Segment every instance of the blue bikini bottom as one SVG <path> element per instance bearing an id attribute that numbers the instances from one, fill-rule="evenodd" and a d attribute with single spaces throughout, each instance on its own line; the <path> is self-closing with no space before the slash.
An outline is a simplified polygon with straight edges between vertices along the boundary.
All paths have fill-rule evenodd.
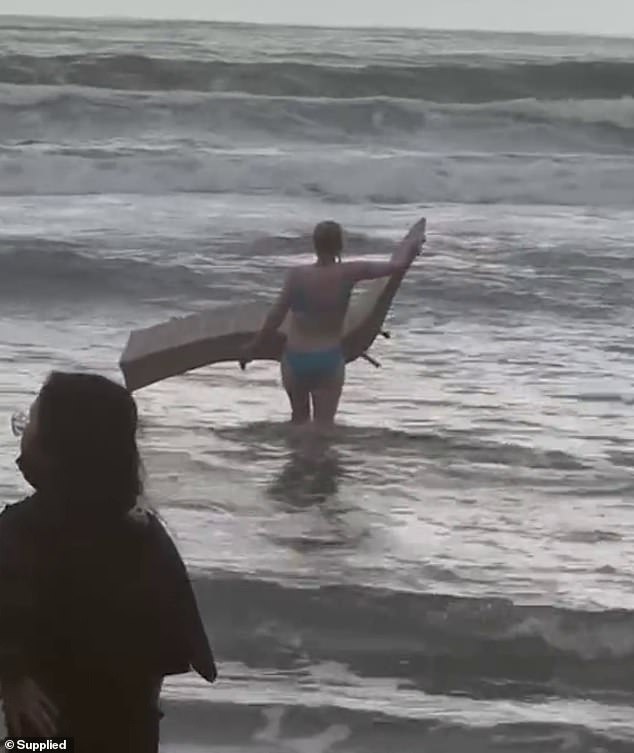
<path id="1" fill-rule="evenodd" d="M 340 345 L 326 350 L 308 351 L 300 351 L 286 350 L 284 358 L 295 380 L 309 386 L 317 386 L 322 382 L 333 377 L 344 363 L 344 358 Z"/>

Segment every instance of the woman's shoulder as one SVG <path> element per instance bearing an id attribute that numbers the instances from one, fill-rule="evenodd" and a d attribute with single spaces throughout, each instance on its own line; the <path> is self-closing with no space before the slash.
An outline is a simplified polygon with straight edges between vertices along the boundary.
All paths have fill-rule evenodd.
<path id="1" fill-rule="evenodd" d="M 0 526 L 4 528 L 16 526 L 29 521 L 33 519 L 34 515 L 37 515 L 39 510 L 37 494 L 33 494 L 19 501 L 6 504 L 0 513 Z"/>
<path id="2" fill-rule="evenodd" d="M 287 283 L 293 283 L 300 279 L 304 279 L 308 276 L 311 266 L 307 264 L 300 264 L 289 268 L 286 273 L 285 280 L 286 278 Z"/>
<path id="3" fill-rule="evenodd" d="M 169 559 L 180 558 L 177 547 L 169 531 L 167 526 L 157 511 L 147 508 L 134 508 L 128 515 L 130 520 L 137 529 L 144 532 L 157 548 L 157 552 L 162 552 L 163 556 Z"/>
<path id="4" fill-rule="evenodd" d="M 38 498 L 36 493 L 17 502 L 7 503 L 0 513 L 0 548 L 5 556 L 9 556 L 10 551 L 21 559 L 28 556 L 26 551 L 31 552 L 37 549 L 39 542 L 45 540 L 41 533 L 46 533 L 46 528 L 41 519 L 41 507 L 38 503 Z"/>
<path id="5" fill-rule="evenodd" d="M 317 266 L 313 264 L 305 264 L 293 267 L 289 272 L 288 280 L 311 283 L 312 282 L 317 285 L 322 285 L 326 282 L 330 283 L 334 280 L 346 277 L 350 265 L 356 262 L 341 262 L 343 263 L 334 264 L 327 266 Z"/>

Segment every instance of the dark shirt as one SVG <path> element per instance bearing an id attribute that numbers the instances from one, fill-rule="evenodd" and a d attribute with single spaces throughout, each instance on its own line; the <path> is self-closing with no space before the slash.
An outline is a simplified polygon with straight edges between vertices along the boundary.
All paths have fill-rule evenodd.
<path id="1" fill-rule="evenodd" d="M 0 516 L 0 679 L 27 675 L 36 680 L 69 719 L 81 715 L 81 710 L 108 702 L 108 714 L 126 714 L 137 705 L 140 712 L 156 698 L 156 689 L 164 676 L 194 670 L 211 683 L 216 679 L 216 668 L 186 568 L 168 533 L 155 515 L 149 513 L 117 520 L 83 520 L 64 512 L 64 507 L 39 492 L 21 502 L 6 507 Z"/>

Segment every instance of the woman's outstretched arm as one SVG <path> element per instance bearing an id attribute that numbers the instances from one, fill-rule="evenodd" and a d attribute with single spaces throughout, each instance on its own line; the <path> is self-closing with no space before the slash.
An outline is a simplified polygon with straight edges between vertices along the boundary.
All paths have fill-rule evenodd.
<path id="1" fill-rule="evenodd" d="M 415 258 L 420 252 L 421 247 L 425 242 L 426 217 L 414 224 L 410 229 L 391 260 L 386 262 L 358 261 L 344 263 L 344 273 L 350 282 L 354 283 L 364 280 L 369 280 L 389 276 L 395 273 L 403 271 L 409 267 Z"/>

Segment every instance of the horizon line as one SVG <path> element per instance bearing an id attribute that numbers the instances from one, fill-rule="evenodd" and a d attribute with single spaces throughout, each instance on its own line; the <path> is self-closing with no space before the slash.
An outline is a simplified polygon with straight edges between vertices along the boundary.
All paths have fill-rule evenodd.
<path id="1" fill-rule="evenodd" d="M 269 21 L 252 21 L 202 18 L 197 16 L 183 17 L 169 16 L 155 17 L 132 14 L 128 15 L 113 14 L 87 15 L 64 15 L 7 13 L 0 10 L 0 19 L 36 19 L 56 21 L 62 20 L 73 21 L 148 22 L 171 23 L 202 23 L 212 25 L 256 27 L 277 27 L 293 29 L 340 30 L 374 30 L 452 32 L 525 36 L 573 37 L 595 38 L 606 38 L 614 40 L 634 41 L 634 31 L 626 33 L 606 32 L 592 32 L 534 29 L 497 29 L 465 26 L 461 27 L 431 26 L 391 24 L 348 24 L 304 23 Z"/>

